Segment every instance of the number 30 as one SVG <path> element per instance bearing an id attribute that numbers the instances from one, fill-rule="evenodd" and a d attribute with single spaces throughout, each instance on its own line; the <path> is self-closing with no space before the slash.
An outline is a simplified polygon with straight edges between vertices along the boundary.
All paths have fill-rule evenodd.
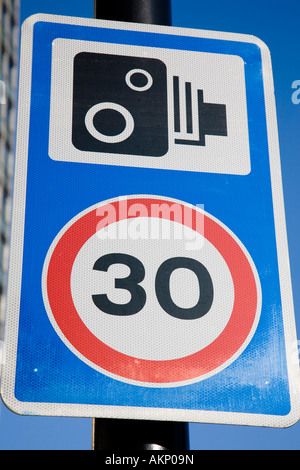
<path id="1" fill-rule="evenodd" d="M 158 301 L 163 310 L 170 315 L 177 318 L 186 320 L 197 319 L 207 314 L 211 307 L 214 294 L 211 276 L 203 264 L 196 260 L 184 257 L 174 257 L 163 262 L 158 269 L 155 281 L 155 290 Z M 125 278 L 115 278 L 115 288 L 128 290 L 131 295 L 131 300 L 126 304 L 117 304 L 110 301 L 106 294 L 93 295 L 92 298 L 94 303 L 99 309 L 107 314 L 125 316 L 136 314 L 143 308 L 146 302 L 146 293 L 142 286 L 138 285 L 145 279 L 145 270 L 144 266 L 140 260 L 128 254 L 116 253 L 101 256 L 95 263 L 93 269 L 95 270 L 107 272 L 109 267 L 114 264 L 123 264 L 129 267 L 131 273 Z M 180 307 L 173 302 L 170 292 L 170 279 L 172 272 L 179 268 L 185 268 L 191 270 L 196 274 L 199 285 L 199 298 L 197 303 L 191 308 L 184 308 Z"/>

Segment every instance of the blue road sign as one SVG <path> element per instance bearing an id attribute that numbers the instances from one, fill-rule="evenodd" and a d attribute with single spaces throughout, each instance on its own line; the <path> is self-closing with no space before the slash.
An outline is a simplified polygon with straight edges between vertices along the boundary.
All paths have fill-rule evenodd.
<path id="1" fill-rule="evenodd" d="M 15 177 L 5 340 L 6 358 L 2 373 L 2 396 L 9 409 L 22 414 L 153 419 L 285 427 L 299 420 L 299 369 L 285 224 L 272 72 L 269 50 L 259 39 L 244 35 L 43 15 L 35 15 L 23 23 Z"/>

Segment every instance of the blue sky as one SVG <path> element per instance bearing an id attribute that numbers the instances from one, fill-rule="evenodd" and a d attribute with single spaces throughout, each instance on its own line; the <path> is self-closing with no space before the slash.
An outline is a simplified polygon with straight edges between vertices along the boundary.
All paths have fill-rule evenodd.
<path id="1" fill-rule="evenodd" d="M 299 52 L 300 36 L 299 27 L 300 5 L 298 0 L 254 0 L 248 3 L 243 2 L 215 0 L 214 2 L 199 2 L 199 0 L 172 0 L 173 25 L 178 26 L 211 30 L 244 33 L 259 37 L 267 44 L 271 52 L 274 76 L 284 193 L 291 268 L 298 337 L 300 339 L 300 292 L 298 288 L 300 277 L 299 224 L 298 212 L 300 163 L 300 105 L 293 104 L 291 98 L 293 91 L 291 87 L 293 82 L 300 79 L 300 56 Z M 89 449 L 91 442 L 91 419 L 72 418 L 20 417 L 7 410 L 1 402 L 0 415 L 0 449 Z M 254 427 L 206 424 L 190 424 L 190 449 L 299 449 L 300 422 L 288 429 L 273 429 Z M 93 17 L 93 1 L 65 0 L 21 0 L 21 21 L 33 13 L 43 12 L 73 16 Z"/>

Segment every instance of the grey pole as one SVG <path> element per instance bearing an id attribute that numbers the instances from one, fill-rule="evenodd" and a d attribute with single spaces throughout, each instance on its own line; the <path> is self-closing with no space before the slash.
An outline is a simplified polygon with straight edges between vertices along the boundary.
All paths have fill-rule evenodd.
<path id="1" fill-rule="evenodd" d="M 189 446 L 188 439 L 188 424 L 162 421 L 149 421 L 95 418 L 93 421 L 93 450 L 119 451 L 132 450 L 138 451 L 145 450 L 168 450 L 177 451 L 188 450 Z M 98 19 L 165 25 L 171 25 L 171 0 L 94 0 L 94 16 Z"/>

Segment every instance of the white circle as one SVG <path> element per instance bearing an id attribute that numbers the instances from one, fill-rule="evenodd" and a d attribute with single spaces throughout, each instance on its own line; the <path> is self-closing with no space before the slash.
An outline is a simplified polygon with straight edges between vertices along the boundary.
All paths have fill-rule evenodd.
<path id="1" fill-rule="evenodd" d="M 153 79 L 149 72 L 146 71 L 142 69 L 131 69 L 126 75 L 125 79 L 128 86 L 135 91 L 140 91 L 140 92 L 149 90 L 152 87 L 153 83 Z M 145 86 L 139 87 L 132 84 L 131 79 L 132 75 L 136 74 L 136 73 L 144 75 L 147 78 L 147 82 Z"/>
<path id="2" fill-rule="evenodd" d="M 96 139 L 102 142 L 107 143 L 118 143 L 122 142 L 131 136 L 134 130 L 134 120 L 131 114 L 127 109 L 120 105 L 116 103 L 110 102 L 101 102 L 103 103 L 98 103 L 90 108 L 86 114 L 85 119 L 85 124 L 87 129 L 92 136 Z M 126 123 L 125 128 L 122 132 L 116 135 L 110 136 L 104 134 L 100 132 L 96 129 L 94 125 L 93 120 L 95 116 L 98 112 L 107 109 L 115 110 L 120 113 L 124 118 Z"/>
<path id="3" fill-rule="evenodd" d="M 234 286 L 230 271 L 224 259 L 214 246 L 200 234 L 187 227 L 182 231 L 183 237 L 178 236 L 184 226 L 171 220 L 140 217 L 119 221 L 106 227 L 101 237 L 96 233 L 83 245 L 74 262 L 71 277 L 71 289 L 74 305 L 81 319 L 89 330 L 100 340 L 115 350 L 137 359 L 158 360 L 169 360 L 182 358 L 197 352 L 212 343 L 222 332 L 230 319 L 234 302 Z M 213 305 L 207 314 L 197 320 L 187 320 L 175 318 L 163 310 L 157 299 L 155 291 L 155 279 L 158 268 L 168 259 L 181 256 L 192 258 L 202 263 L 210 274 L 214 289 Z M 118 304 L 130 302 L 131 295 L 126 289 L 115 289 L 115 279 L 128 277 L 130 270 L 126 265 L 116 264 L 111 266 L 106 273 L 93 270 L 94 263 L 102 256 L 116 252 L 133 256 L 141 261 L 145 269 L 145 279 L 139 284 L 146 291 L 146 303 L 138 313 L 128 316 L 111 315 L 101 311 L 93 302 L 92 295 L 106 294 L 111 302 Z M 199 283 L 194 273 L 187 269 L 181 268 L 175 270 L 170 279 L 170 293 L 173 301 L 181 308 L 192 308 L 199 300 Z M 187 251 L 187 246 L 191 246 L 192 239 L 199 249 Z M 170 233 L 170 237 L 163 236 Z"/>

